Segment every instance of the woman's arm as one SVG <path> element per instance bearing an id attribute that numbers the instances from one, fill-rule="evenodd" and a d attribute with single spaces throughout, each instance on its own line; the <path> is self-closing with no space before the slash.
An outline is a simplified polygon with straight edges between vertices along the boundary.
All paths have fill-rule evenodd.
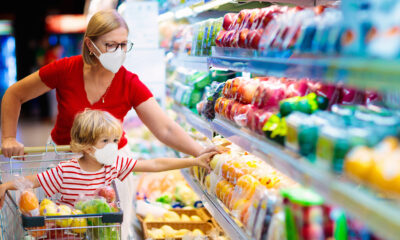
<path id="1" fill-rule="evenodd" d="M 165 171 L 190 167 L 195 166 L 199 166 L 210 170 L 209 162 L 211 159 L 217 152 L 212 152 L 210 153 L 206 153 L 196 158 L 161 158 L 146 160 L 138 160 L 134 168 L 134 172 L 156 172 Z"/>
<path id="2" fill-rule="evenodd" d="M 0 210 L 3 206 L 5 198 L 5 194 L 7 190 L 17 190 L 17 185 L 16 187 L 15 181 L 11 181 L 13 182 L 8 182 L 0 185 Z M 38 180 L 36 175 L 32 175 L 25 177 L 26 180 L 32 183 L 32 188 L 36 188 L 40 187 L 40 184 Z"/>
<path id="3" fill-rule="evenodd" d="M 210 152 L 216 149 L 209 149 L 207 151 L 184 131 L 180 126 L 166 115 L 157 102 L 154 98 L 151 98 L 146 101 L 142 103 L 137 107 L 135 109 L 138 115 L 142 121 L 159 140 L 170 147 L 175 149 L 181 152 L 195 156 L 199 156 L 202 152 Z"/>
<path id="4" fill-rule="evenodd" d="M 23 155 L 23 145 L 16 140 L 16 137 L 18 120 L 22 103 L 30 100 L 43 94 L 51 89 L 42 82 L 38 71 L 33 73 L 21 80 L 11 86 L 6 92 L 3 97 L 2 101 L 1 110 L 1 114 L 2 147 L 3 156 L 8 157 L 19 155 Z"/>

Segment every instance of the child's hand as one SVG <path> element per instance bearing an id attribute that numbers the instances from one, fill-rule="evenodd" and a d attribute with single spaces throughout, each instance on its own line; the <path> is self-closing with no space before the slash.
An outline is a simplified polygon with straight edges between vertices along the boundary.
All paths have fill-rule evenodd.
<path id="1" fill-rule="evenodd" d="M 209 163 L 214 155 L 218 154 L 218 152 L 214 151 L 212 152 L 205 153 L 196 158 L 197 162 L 196 160 L 198 166 L 205 168 L 209 171 L 211 171 L 211 167 L 210 167 Z"/>

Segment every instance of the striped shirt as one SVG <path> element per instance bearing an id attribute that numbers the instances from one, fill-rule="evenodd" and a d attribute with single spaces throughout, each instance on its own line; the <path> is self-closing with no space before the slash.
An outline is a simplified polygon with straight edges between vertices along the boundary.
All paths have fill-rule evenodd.
<path id="1" fill-rule="evenodd" d="M 41 173 L 37 174 L 37 177 L 43 189 L 49 197 L 59 194 L 58 201 L 59 204 L 66 204 L 70 206 L 74 206 L 75 201 L 84 196 L 94 196 L 98 188 L 105 186 L 109 186 L 113 180 L 117 178 L 122 181 L 132 172 L 137 160 L 127 157 L 118 156 L 115 165 L 104 165 L 99 171 L 93 172 L 87 172 L 81 169 L 78 159 L 74 158 L 68 161 L 63 161 L 58 164 L 57 167 L 53 168 Z"/>

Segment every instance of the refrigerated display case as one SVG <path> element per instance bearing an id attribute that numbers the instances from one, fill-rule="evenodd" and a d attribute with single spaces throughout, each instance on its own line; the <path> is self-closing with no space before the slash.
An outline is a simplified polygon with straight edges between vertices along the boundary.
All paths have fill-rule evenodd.
<path id="1" fill-rule="evenodd" d="M 346 213 L 366 224 L 369 229 L 383 239 L 396 239 L 400 234 L 400 209 L 396 187 L 396 182 L 399 174 L 397 160 L 400 155 L 396 154 L 398 133 L 397 129 L 399 92 L 397 43 L 387 33 L 397 34 L 397 26 L 394 21 L 399 4 L 392 1 L 360 1 L 344 0 L 339 4 L 335 1 L 326 1 L 330 7 L 305 7 L 305 1 L 296 1 L 297 7 L 281 5 L 248 11 L 226 7 L 218 19 L 206 19 L 208 9 L 203 12 L 203 18 L 196 18 L 197 13 L 187 13 L 185 17 L 190 19 L 191 36 L 179 43 L 185 46 L 169 49 L 170 69 L 184 68 L 198 71 L 215 70 L 226 70 L 238 72 L 246 79 L 244 85 L 248 87 L 257 81 L 277 94 L 279 89 L 283 89 L 282 98 L 274 95 L 275 107 L 256 105 L 254 98 L 258 91 L 251 92 L 249 102 L 237 93 L 230 96 L 222 90 L 219 95 L 205 94 L 196 109 L 176 100 L 179 94 L 171 92 L 175 102 L 173 109 L 177 112 L 181 122 L 186 122 L 209 138 L 218 134 L 258 157 L 297 182 L 314 190 L 328 202 L 344 209 Z M 239 225 L 214 194 L 208 192 L 200 181 L 190 172 L 183 170 L 184 175 L 194 190 L 200 194 L 205 206 L 232 239 L 256 239 Z M 241 46 L 239 41 L 243 29 L 258 30 L 259 26 L 253 28 L 246 19 L 263 11 L 272 12 L 277 15 L 269 15 L 268 23 L 263 26 L 258 44 Z M 266 122 L 261 121 L 259 115 L 244 114 L 244 123 L 230 115 L 234 103 L 255 107 L 265 113 L 269 108 L 271 112 Z M 310 99 L 305 97 L 308 93 L 315 93 L 314 99 L 317 106 L 316 97 L 326 97 L 328 102 L 325 111 L 314 109 Z M 295 82 L 307 85 L 309 90 L 298 95 L 291 95 L 285 90 L 296 87 Z M 317 125 L 332 119 L 335 124 L 344 121 L 341 127 L 312 128 L 310 124 L 317 121 Z M 215 107 L 215 117 L 209 118 L 202 114 L 201 106 L 208 103 Z M 307 136 L 316 136 L 315 144 L 308 149 L 302 145 L 305 131 Z M 366 113 L 370 110 L 379 112 L 379 118 L 372 126 L 364 122 L 365 118 L 375 119 Z M 160 15 L 159 21 L 175 19 L 178 9 L 174 8 L 171 12 Z M 388 160 L 377 157 L 369 160 L 384 147 L 388 147 Z M 293 115 L 281 110 L 284 101 L 299 112 Z M 214 40 L 212 22 L 221 22 L 222 28 Z M 384 123 L 395 127 L 392 132 L 380 135 Z M 281 142 L 270 134 L 279 134 L 276 126 L 283 128 Z M 225 28 L 223 16 L 234 19 Z M 357 169 L 362 169 L 374 176 L 371 180 Z M 217 37 L 225 30 L 228 34 L 222 42 Z M 229 99 L 218 108 L 221 96 Z M 235 77 L 225 83 L 233 88 Z M 290 104 L 301 101 L 301 106 Z M 259 126 L 250 121 L 260 121 Z M 278 1 L 286 4 L 294 1 Z M 200 5 L 191 6 L 191 12 L 195 8 Z M 349 235 L 348 239 L 359 239 Z M 287 100 L 290 96 L 296 99 Z M 298 135 L 301 129 L 303 136 Z M 226 11 L 233 14 L 225 15 Z M 237 19 L 244 20 L 238 23 Z"/>

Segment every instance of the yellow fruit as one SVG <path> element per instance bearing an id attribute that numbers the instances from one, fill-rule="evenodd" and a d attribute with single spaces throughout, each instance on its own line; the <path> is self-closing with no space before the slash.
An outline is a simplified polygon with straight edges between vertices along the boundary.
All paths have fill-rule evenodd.
<path id="1" fill-rule="evenodd" d="M 58 215 L 57 210 L 57 205 L 54 203 L 50 203 L 46 205 L 45 205 L 40 208 L 40 215 L 43 216 L 53 216 Z"/>
<path id="2" fill-rule="evenodd" d="M 175 231 L 171 226 L 166 225 L 163 225 L 161 228 L 161 229 L 164 233 L 164 237 L 168 238 L 169 237 L 174 237 L 176 233 L 176 229 Z"/>
<path id="3" fill-rule="evenodd" d="M 207 175 L 205 178 L 205 185 L 207 190 L 209 191 L 210 189 L 211 184 L 210 177 L 211 179 L 210 175 Z"/>
<path id="4" fill-rule="evenodd" d="M 47 205 L 48 204 L 56 204 L 54 202 L 46 198 L 45 199 L 44 198 L 40 204 L 40 208 L 41 208 Z"/>
<path id="5" fill-rule="evenodd" d="M 370 172 L 372 169 L 374 163 L 373 160 L 373 151 L 370 149 L 364 146 L 360 146 L 353 149 L 346 157 L 344 165 L 344 169 L 346 173 L 359 180 L 365 180 L 368 176 Z"/>
<path id="6" fill-rule="evenodd" d="M 196 222 L 201 222 L 202 220 L 199 216 L 195 215 L 193 215 L 190 217 L 191 221 Z"/>
<path id="7" fill-rule="evenodd" d="M 70 226 L 72 231 L 75 233 L 85 233 L 87 229 L 87 222 L 86 218 L 73 218 L 72 222 Z M 80 215 L 84 214 L 82 211 L 78 210 L 73 210 L 72 213 L 72 215 Z"/>
<path id="8" fill-rule="evenodd" d="M 195 229 L 192 231 L 192 235 L 195 236 L 202 236 L 205 234 L 199 229 Z"/>
<path id="9" fill-rule="evenodd" d="M 155 219 L 153 215 L 151 214 L 147 214 L 143 221 L 146 222 L 151 222 L 155 221 Z"/>
<path id="10" fill-rule="evenodd" d="M 154 239 L 158 238 L 162 238 L 166 237 L 164 235 L 164 231 L 161 229 L 151 229 L 153 230 L 148 230 L 148 234 L 150 238 L 154 238 Z"/>
<path id="11" fill-rule="evenodd" d="M 65 205 L 61 205 L 57 207 L 57 216 L 71 215 L 72 213 L 71 209 L 67 206 Z M 56 225 L 65 228 L 70 226 L 72 222 L 73 219 L 69 218 L 68 219 L 64 219 L 56 220 Z"/>
<path id="12" fill-rule="evenodd" d="M 191 232 L 187 229 L 181 229 L 177 231 L 176 230 L 175 237 L 182 237 L 190 233 Z"/>
<path id="13" fill-rule="evenodd" d="M 191 221 L 190 217 L 187 215 L 186 214 L 182 214 L 181 217 L 181 221 Z"/>
<path id="14" fill-rule="evenodd" d="M 164 220 L 169 222 L 180 221 L 180 216 L 175 212 L 171 211 L 167 211 L 163 216 Z"/>

